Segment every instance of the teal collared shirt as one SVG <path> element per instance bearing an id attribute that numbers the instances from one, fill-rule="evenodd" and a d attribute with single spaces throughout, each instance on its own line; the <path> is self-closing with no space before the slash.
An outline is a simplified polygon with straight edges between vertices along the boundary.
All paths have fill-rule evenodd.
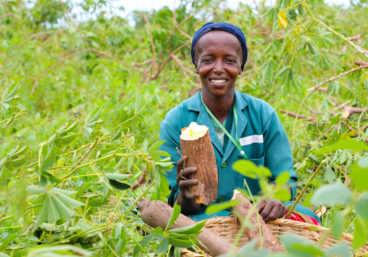
<path id="1" fill-rule="evenodd" d="M 269 168 L 272 172 L 272 176 L 270 182 L 274 181 L 277 176 L 284 171 L 289 171 L 291 180 L 290 178 L 289 184 L 292 190 L 292 198 L 295 196 L 297 176 L 293 169 L 293 160 L 290 145 L 287 136 L 275 111 L 269 104 L 262 100 L 240 92 L 235 91 L 235 109 L 238 115 L 238 123 L 237 132 L 241 144 L 244 151 L 250 160 L 257 165 L 262 165 Z M 200 94 L 196 93 L 195 95 L 178 105 L 168 112 L 160 127 L 160 140 L 166 140 L 159 148 L 169 153 L 174 164 L 181 158 L 175 147 L 180 148 L 180 138 L 181 129 L 188 126 L 192 122 L 196 122 L 201 125 L 205 125 L 208 127 L 215 154 L 217 165 L 219 182 L 218 185 L 218 199 L 214 202 L 220 202 L 230 200 L 233 194 L 233 190 L 237 188 L 244 188 L 244 180 L 245 178 L 252 193 L 253 194 L 258 194 L 260 190 L 258 180 L 252 179 L 235 172 L 232 168 L 233 163 L 242 158 L 239 152 L 233 144 L 229 140 L 224 149 L 222 147 L 210 118 L 200 99 Z M 176 181 L 176 164 L 171 171 L 167 171 L 166 177 L 167 177 L 171 191 L 169 198 L 169 204 L 173 205 L 179 190 Z M 195 221 L 211 217 L 204 213 L 205 208 L 203 208 L 203 212 L 192 216 Z M 235 124 L 233 119 L 230 133 L 235 139 Z M 230 213 L 225 211 L 215 215 L 220 216 L 224 216 Z"/>

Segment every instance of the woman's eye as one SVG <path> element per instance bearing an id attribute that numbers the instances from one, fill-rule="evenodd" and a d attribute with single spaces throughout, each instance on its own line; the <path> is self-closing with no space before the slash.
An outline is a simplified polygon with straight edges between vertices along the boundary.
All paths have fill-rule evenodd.
<path id="1" fill-rule="evenodd" d="M 210 63 L 211 61 L 211 59 L 203 59 L 202 62 L 205 63 Z"/>
<path id="2" fill-rule="evenodd" d="M 232 59 L 226 59 L 225 62 L 228 63 L 232 63 L 230 64 L 235 63 L 236 63 L 236 60 Z"/>

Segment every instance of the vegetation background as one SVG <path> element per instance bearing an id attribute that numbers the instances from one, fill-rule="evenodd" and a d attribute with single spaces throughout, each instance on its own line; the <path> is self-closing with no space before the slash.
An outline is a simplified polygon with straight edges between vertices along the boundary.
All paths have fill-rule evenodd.
<path id="1" fill-rule="evenodd" d="M 185 245 L 175 244 L 171 234 L 154 232 L 142 222 L 136 206 L 141 197 L 166 200 L 169 190 L 163 173 L 171 164 L 163 152 L 158 150 L 159 125 L 166 112 L 200 88 L 200 82 L 190 61 L 190 43 L 194 31 L 207 21 L 226 21 L 237 25 L 245 32 L 249 49 L 249 58 L 243 74 L 238 82 L 237 89 L 265 100 L 275 107 L 289 136 L 294 156 L 294 167 L 300 178 L 298 192 L 304 205 L 315 206 L 320 215 L 324 226 L 330 227 L 334 237 L 338 239 L 343 231 L 355 235 L 351 249 L 343 242 L 328 251 L 306 241 L 296 241 L 283 256 L 348 256 L 368 241 L 368 50 L 368 5 L 366 0 L 353 0 L 348 7 L 331 6 L 320 0 L 278 0 L 274 6 L 267 6 L 262 1 L 254 8 L 242 3 L 235 9 L 225 8 L 221 0 L 180 0 L 177 9 L 162 8 L 156 11 L 134 13 L 134 26 L 125 18 L 111 15 L 103 10 L 110 4 L 104 0 L 85 0 L 80 3 L 81 11 L 88 17 L 95 17 L 82 22 L 75 19 L 71 13 L 72 0 L 37 0 L 32 8 L 23 0 L 2 0 L 0 5 L 0 256 L 168 256 L 170 251 L 194 244 L 193 234 L 184 238 Z"/>

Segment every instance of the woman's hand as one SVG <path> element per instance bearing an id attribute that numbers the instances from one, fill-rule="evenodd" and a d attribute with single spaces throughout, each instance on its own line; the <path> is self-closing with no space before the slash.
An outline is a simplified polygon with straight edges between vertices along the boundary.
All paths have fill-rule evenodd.
<path id="1" fill-rule="evenodd" d="M 178 204 L 182 206 L 182 212 L 185 214 L 192 214 L 200 210 L 200 204 L 195 203 L 195 199 L 199 195 L 190 191 L 191 186 L 199 184 L 197 179 L 192 179 L 192 175 L 197 171 L 197 167 L 185 167 L 184 163 L 185 164 L 187 160 L 187 156 L 183 156 L 177 163 L 177 176 L 176 181 L 179 188 L 179 193 L 177 199 Z"/>
<path id="2" fill-rule="evenodd" d="M 259 204 L 257 209 L 259 213 L 262 217 L 265 222 L 271 221 L 282 217 L 286 214 L 287 210 L 287 209 L 280 200 L 271 199 L 269 200 L 264 200 Z"/>

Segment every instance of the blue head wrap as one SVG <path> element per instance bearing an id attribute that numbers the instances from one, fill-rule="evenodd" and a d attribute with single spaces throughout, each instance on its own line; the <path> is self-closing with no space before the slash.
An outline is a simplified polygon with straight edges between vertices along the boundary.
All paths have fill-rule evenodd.
<path id="1" fill-rule="evenodd" d="M 200 38 L 200 37 L 209 32 L 215 30 L 225 31 L 232 34 L 237 37 L 240 42 L 242 49 L 243 57 L 243 61 L 241 67 L 242 71 L 247 60 L 247 52 L 246 39 L 242 31 L 237 27 L 236 26 L 229 23 L 217 22 L 210 22 L 205 24 L 194 34 L 194 36 L 192 42 L 191 49 L 191 53 L 192 63 L 195 64 L 195 58 L 194 60 L 195 52 L 195 45 Z"/>

